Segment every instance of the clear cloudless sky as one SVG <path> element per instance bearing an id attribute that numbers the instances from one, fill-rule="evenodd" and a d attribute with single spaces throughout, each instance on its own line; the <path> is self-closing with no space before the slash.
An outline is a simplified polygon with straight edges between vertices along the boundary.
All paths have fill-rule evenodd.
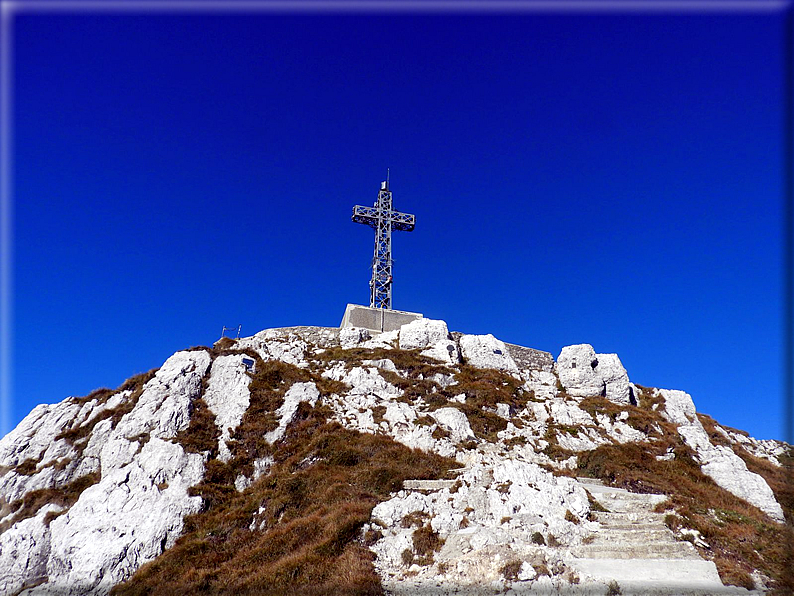
<path id="1" fill-rule="evenodd" d="M 760 438 L 782 438 L 783 186 L 783 13 L 630 12 L 469 14 L 453 10 L 442 13 L 164 13 L 20 12 L 14 16 L 14 311 L 12 428 L 38 403 L 55 403 L 161 365 L 174 351 L 217 341 L 223 325 L 242 325 L 243 336 L 271 327 L 299 325 L 338 326 L 347 303 L 367 304 L 373 232 L 349 220 L 354 204 L 372 204 L 389 167 L 396 208 L 417 215 L 415 232 L 394 234 L 394 307 L 447 321 L 451 330 L 481 334 L 559 354 L 562 346 L 590 342 L 597 352 L 618 354 L 634 383 L 689 391 L 699 411 Z"/>

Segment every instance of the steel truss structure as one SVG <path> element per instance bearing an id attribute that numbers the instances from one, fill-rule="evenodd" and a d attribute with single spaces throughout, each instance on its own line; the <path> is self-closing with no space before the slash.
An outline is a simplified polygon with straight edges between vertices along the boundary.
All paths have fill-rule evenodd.
<path id="1" fill-rule="evenodd" d="M 370 308 L 392 309 L 392 299 L 393 265 L 392 261 L 391 238 L 392 231 L 412 231 L 415 226 L 415 216 L 392 210 L 392 195 L 388 187 L 388 181 L 383 181 L 374 207 L 368 207 L 357 205 L 353 208 L 352 221 L 370 226 L 375 230 L 375 244 L 372 265 L 372 276 L 370 282 Z"/>

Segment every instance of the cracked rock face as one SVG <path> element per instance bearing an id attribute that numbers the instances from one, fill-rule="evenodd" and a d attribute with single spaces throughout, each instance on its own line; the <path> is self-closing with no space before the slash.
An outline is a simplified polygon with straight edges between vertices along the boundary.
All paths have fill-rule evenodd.
<path id="1" fill-rule="evenodd" d="M 568 394 L 577 397 L 603 396 L 616 403 L 623 404 L 631 404 L 631 391 L 628 375 L 616 354 L 596 354 L 591 345 L 586 344 L 563 347 L 557 361 L 557 374 L 562 385 Z"/>
<path id="2" fill-rule="evenodd" d="M 248 387 L 250 379 L 246 373 L 246 368 L 242 361 L 247 357 L 240 354 L 218 356 L 212 364 L 209 382 L 203 399 L 216 418 L 216 424 L 222 432 L 219 441 L 219 459 L 224 462 L 230 461 L 231 454 L 227 445 L 230 436 L 230 432 L 237 428 L 250 404 L 250 393 Z"/>
<path id="3" fill-rule="evenodd" d="M 462 356 L 470 365 L 479 368 L 490 368 L 512 372 L 518 372 L 518 366 L 510 355 L 506 345 L 491 334 L 485 335 L 464 335 L 460 338 L 459 343 Z"/>
<path id="4" fill-rule="evenodd" d="M 427 519 L 432 530 L 445 536 L 445 541 L 439 552 L 434 555 L 435 562 L 452 572 L 445 582 L 445 594 L 482 586 L 484 577 L 494 582 L 502 576 L 500 569 L 510 559 L 531 559 L 546 554 L 532 541 L 535 534 L 568 546 L 578 545 L 598 524 L 578 520 L 589 512 L 587 495 L 582 487 L 572 479 L 556 477 L 534 464 L 512 460 L 504 460 L 492 465 L 481 463 L 464 470 L 452 486 L 434 487 L 433 481 L 417 482 L 419 490 L 402 490 L 391 499 L 376 506 L 372 513 L 373 525 L 382 528 L 383 536 L 371 549 L 377 554 L 376 564 L 386 587 L 399 593 L 412 593 L 406 586 L 406 581 L 420 590 L 432 584 L 436 577 L 436 568 L 409 566 L 402 553 L 411 548 L 413 532 Z M 565 520 L 566 512 L 574 513 L 577 523 Z M 534 579 L 535 575 L 525 570 L 524 580 Z"/>
<path id="5" fill-rule="evenodd" d="M 773 519 L 781 523 L 785 521 L 782 509 L 764 478 L 748 470 L 745 462 L 728 447 L 712 444 L 696 413 L 694 403 L 690 395 L 682 391 L 661 389 L 659 393 L 665 398 L 665 410 L 663 414 L 672 422 L 678 425 L 678 431 L 688 446 L 693 449 L 704 473 L 713 479 L 719 486 L 759 508 Z"/>
<path id="6" fill-rule="evenodd" d="M 534 364 L 516 345 L 512 357 L 507 345 L 491 335 L 450 334 L 445 322 L 420 318 L 395 331 L 377 334 L 363 329 L 288 328 L 267 330 L 235 342 L 233 350 L 254 350 L 263 361 L 277 360 L 299 368 L 302 380 L 283 387 L 264 438 L 277 450 L 302 403 L 322 406 L 330 418 L 350 430 L 384 435 L 409 447 L 453 458 L 463 466 L 454 478 L 406 481 L 403 488 L 376 506 L 366 530 L 381 532 L 371 547 L 376 556 L 375 566 L 385 588 L 396 594 L 420 594 L 443 587 L 443 593 L 556 590 L 570 586 L 570 550 L 583 547 L 599 530 L 582 484 L 551 472 L 577 469 L 577 457 L 602 445 L 651 442 L 663 432 L 658 423 L 635 428 L 629 416 L 634 390 L 617 354 L 598 354 L 587 344 L 564 347 L 555 366 Z M 202 498 L 188 494 L 203 478 L 210 452 L 191 453 L 180 443 L 202 398 L 219 430 L 218 460 L 230 461 L 230 441 L 251 405 L 246 354 L 196 349 L 177 353 L 132 388 L 36 407 L 0 444 L 0 594 L 103 594 L 174 544 L 183 530 L 185 516 L 202 510 Z M 783 512 L 764 478 L 750 471 L 730 448 L 712 444 L 697 416 L 691 397 L 682 391 L 659 390 L 665 405 L 659 409 L 692 450 L 703 470 L 723 488 L 760 508 L 774 520 L 783 521 Z M 773 441 L 761 441 L 715 426 L 726 439 L 779 466 L 786 445 Z M 236 476 L 234 489 L 244 492 L 270 473 L 276 459 L 269 455 L 252 461 L 247 473 Z M 337 356 L 337 347 L 411 350 L 433 360 L 410 361 L 412 354 L 380 352 L 370 358 Z M 464 364 L 485 370 L 502 392 L 484 401 Z M 21 515 L 22 497 L 41 488 L 65 498 Z M 432 557 L 414 552 L 414 535 L 421 527 L 440 538 Z M 589 396 L 603 396 L 612 402 L 608 415 L 581 401 Z M 245 524 L 252 531 L 265 531 L 256 515 Z M 605 585 L 590 583 L 583 593 L 604 593 Z M 327 379 L 335 389 L 320 391 Z M 568 450 L 553 458 L 554 449 Z M 422 392 L 408 392 L 416 384 Z"/>
<path id="7" fill-rule="evenodd" d="M 184 516 L 200 510 L 201 498 L 187 496 L 188 488 L 198 483 L 203 476 L 204 462 L 202 455 L 185 453 L 180 445 L 169 440 L 188 426 L 191 401 L 200 395 L 201 381 L 211 361 L 205 350 L 175 353 L 145 386 L 134 408 L 120 419 L 114 429 L 110 419 L 103 420 L 94 426 L 89 439 L 81 452 L 65 440 L 54 439 L 60 431 L 86 423 L 77 416 L 80 407 L 68 401 L 41 409 L 0 442 L 0 452 L 16 451 L 26 454 L 38 451 L 43 437 L 62 445 L 58 449 L 74 458 L 75 479 L 84 476 L 81 472 L 101 474 L 99 481 L 85 489 L 71 508 L 48 523 L 44 520 L 49 512 L 58 513 L 60 508 L 44 507 L 33 517 L 21 521 L 0 536 L 0 585 L 22 587 L 47 579 L 46 586 L 36 590 L 54 589 L 60 594 L 104 594 L 114 585 L 130 576 L 140 565 L 154 558 L 173 544 L 181 532 Z M 23 545 L 26 553 L 24 561 L 18 554 Z M 10 472 L 3 477 L 4 482 L 16 473 Z M 51 487 L 63 486 L 69 478 Z"/>

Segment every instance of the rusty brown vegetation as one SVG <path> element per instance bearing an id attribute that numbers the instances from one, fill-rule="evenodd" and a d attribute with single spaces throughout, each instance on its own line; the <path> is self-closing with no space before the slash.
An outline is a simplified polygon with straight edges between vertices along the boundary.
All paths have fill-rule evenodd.
<path id="1" fill-rule="evenodd" d="M 89 421 L 80 425 L 64 431 L 56 436 L 56 440 L 63 439 L 71 443 L 81 454 L 85 444 L 83 439 L 87 438 L 95 426 L 103 420 L 110 419 L 114 428 L 124 415 L 130 412 L 136 405 L 146 383 L 153 378 L 158 369 L 155 368 L 147 372 L 136 375 L 128 379 L 114 391 L 103 389 L 93 392 L 97 394 L 101 392 L 103 404 L 112 395 L 129 389 L 133 392 L 115 408 L 106 409 Z"/>
<path id="2" fill-rule="evenodd" d="M 637 492 L 666 493 L 676 513 L 669 516 L 672 523 L 699 531 L 710 547 L 697 547 L 705 558 L 714 560 L 724 583 L 741 586 L 752 585 L 751 573 L 755 568 L 773 579 L 773 593 L 789 593 L 791 586 L 787 577 L 789 561 L 785 546 L 791 539 L 792 527 L 775 523 L 758 509 L 721 488 L 702 472 L 691 451 L 682 441 L 673 428 L 659 440 L 641 444 L 603 445 L 592 451 L 579 454 L 577 474 L 599 478 L 611 484 Z M 676 458 L 669 461 L 658 461 L 655 456 L 665 454 L 671 447 Z M 660 416 L 654 423 L 666 429 Z"/>
<path id="3" fill-rule="evenodd" d="M 373 506 L 400 488 L 405 478 L 431 479 L 444 477 L 448 470 L 458 465 L 452 460 L 410 449 L 384 436 L 357 433 L 327 421 L 328 411 L 302 404 L 284 440 L 272 452 L 274 463 L 269 474 L 241 493 L 233 489 L 234 465 L 210 460 L 204 481 L 193 491 L 205 498 L 205 511 L 186 519 L 185 533 L 170 550 L 140 569 L 129 581 L 114 588 L 115 595 L 176 594 L 197 593 L 246 595 L 251 594 L 382 594 L 381 584 L 372 564 L 372 555 L 364 546 L 359 530 L 369 519 Z M 271 378 L 270 387 L 279 386 L 278 376 L 295 372 L 282 370 Z"/>
<path id="4" fill-rule="evenodd" d="M 445 406 L 457 408 L 464 412 L 475 435 L 479 438 L 494 442 L 498 441 L 498 433 L 507 427 L 507 421 L 495 413 L 497 404 L 504 403 L 516 411 L 523 409 L 533 395 L 521 387 L 522 383 L 511 375 L 501 371 L 490 369 L 481 369 L 468 365 L 461 365 L 459 371 L 455 375 L 456 384 L 439 392 L 440 400 L 429 405 L 434 409 Z M 465 394 L 465 403 L 451 402 L 450 398 L 461 394 Z"/>
<path id="5" fill-rule="evenodd" d="M 22 499 L 12 502 L 7 506 L 9 511 L 15 511 L 14 515 L 4 520 L 0 527 L 0 533 L 22 520 L 35 516 L 42 507 L 49 504 L 54 504 L 64 508 L 64 511 L 76 502 L 83 490 L 99 481 L 99 472 L 80 477 L 69 483 L 58 487 L 34 490 L 26 493 Z M 49 512 L 45 517 L 46 524 L 61 513 Z"/>
<path id="6" fill-rule="evenodd" d="M 79 477 L 68 483 L 59 486 L 34 490 L 26 493 L 22 499 L 3 505 L 3 511 L 15 512 L 0 525 L 0 533 L 19 521 L 35 516 L 43 506 L 52 503 L 62 507 L 64 511 L 59 513 L 49 512 L 45 518 L 46 524 L 73 505 L 85 489 L 99 481 L 100 473 L 96 472 Z M 131 411 L 143 391 L 143 386 L 156 374 L 157 368 L 147 372 L 131 377 L 115 390 L 103 388 L 96 390 L 87 396 L 80 398 L 71 398 L 76 403 L 87 403 L 96 398 L 100 403 L 105 403 L 113 394 L 130 389 L 133 393 L 115 408 L 105 410 L 89 422 L 62 432 L 56 436 L 56 440 L 65 440 L 72 443 L 80 454 L 87 443 L 83 439 L 87 438 L 96 424 L 102 420 L 111 419 L 114 427 L 124 415 Z M 40 461 L 30 458 L 13 468 L 17 473 L 29 475 L 34 474 Z M 44 467 L 52 467 L 60 471 L 72 461 L 71 457 L 48 462 Z"/>
<path id="7" fill-rule="evenodd" d="M 302 404 L 284 439 L 272 446 L 263 437 L 277 426 L 276 410 L 282 405 L 285 392 L 296 382 L 314 381 L 323 396 L 343 393 L 348 387 L 319 375 L 326 364 L 342 360 L 349 369 L 368 360 L 391 359 L 401 374 L 380 369 L 380 375 L 403 391 L 402 400 L 416 405 L 419 400 L 430 410 L 450 406 L 464 411 L 477 438 L 495 442 L 508 423 L 494 412 L 500 402 L 519 412 L 536 397 L 508 373 L 462 365 L 456 370 L 419 355 L 419 350 L 327 348 L 306 370 L 278 361 L 265 362 L 251 349 L 244 352 L 257 361 L 250 385 L 250 405 L 229 443 L 233 458 L 226 464 L 217 459 L 218 432 L 213 415 L 202 398 L 193 401 L 190 426 L 175 438 L 187 451 L 208 453 L 205 478 L 191 493 L 203 497 L 203 512 L 186 518 L 184 533 L 173 548 L 138 570 L 130 580 L 114 588 L 113 594 L 127 596 L 194 593 L 248 595 L 383 594 L 368 547 L 381 535 L 376 529 L 360 535 L 375 505 L 400 488 L 405 478 L 440 479 L 458 464 L 451 460 L 409 449 L 382 435 L 360 434 L 329 421 L 332 413 L 325 407 Z M 639 386 L 638 406 L 621 406 L 599 397 L 582 399 L 579 406 L 594 416 L 601 413 L 614 421 L 623 412 L 628 412 L 627 424 L 647 434 L 652 442 L 603 445 L 592 451 L 578 453 L 578 469 L 563 474 L 591 476 L 636 492 L 657 492 L 667 494 L 668 526 L 698 530 L 710 547 L 697 547 L 704 557 L 715 561 L 724 583 L 752 587 L 751 571 L 757 569 L 773 579 L 773 594 L 794 593 L 787 547 L 793 543 L 794 490 L 790 481 L 793 460 L 789 456 L 781 469 L 725 439 L 708 416 L 699 416 L 714 443 L 730 446 L 748 465 L 748 469 L 766 478 L 787 515 L 789 526 L 774 523 L 758 509 L 726 492 L 705 475 L 676 431 L 656 410 L 664 401 L 655 391 Z M 421 514 L 404 518 L 403 527 L 413 527 L 412 548 L 403 553 L 404 563 L 430 564 L 442 542 Z M 56 494 L 36 490 L 14 505 L 18 515 L 31 516 L 45 503 L 61 501 L 68 506 L 99 476 L 79 479 Z M 132 397 L 84 426 L 64 431 L 59 437 L 79 443 L 101 419 L 112 418 L 115 423 L 135 405 L 145 383 L 155 370 L 129 380 Z M 558 461 L 574 454 L 559 446 L 557 433 L 578 434 L 579 428 L 548 424 L 546 455 Z M 233 486 L 238 475 L 252 476 L 254 460 L 268 456 L 274 460 L 268 474 L 240 493 Z M 236 352 L 233 341 L 221 341 L 208 350 L 213 357 Z M 431 378 L 435 373 L 454 374 L 456 384 L 444 390 Z M 115 391 L 101 389 L 82 399 L 106 401 Z M 532 542 L 552 545 L 557 539 L 535 532 Z M 386 407 L 378 406 L 373 411 L 375 422 L 382 422 Z M 16 467 L 23 471 L 34 470 L 38 462 L 28 460 Z M 519 572 L 514 561 L 502 571 L 506 578 Z M 524 437 L 516 437 L 507 447 L 526 444 Z M 424 415 L 417 423 L 435 425 L 433 418 Z M 676 457 L 668 462 L 655 457 L 670 452 Z M 449 400 L 462 392 L 466 398 L 463 404 Z M 566 511 L 566 519 L 578 524 L 576 516 Z M 604 510 L 588 495 L 593 510 Z M 543 565 L 537 573 L 549 573 Z"/>

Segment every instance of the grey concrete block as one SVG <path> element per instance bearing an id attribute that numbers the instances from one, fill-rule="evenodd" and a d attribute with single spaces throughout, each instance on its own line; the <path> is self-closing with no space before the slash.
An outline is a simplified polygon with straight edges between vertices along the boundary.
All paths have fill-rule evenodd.
<path id="1" fill-rule="evenodd" d="M 353 327 L 358 327 L 368 329 L 375 332 L 392 331 L 399 329 L 403 325 L 415 320 L 422 319 L 424 315 L 417 313 L 385 309 L 372 308 L 360 305 L 348 304 L 346 308 L 340 328 Z"/>

